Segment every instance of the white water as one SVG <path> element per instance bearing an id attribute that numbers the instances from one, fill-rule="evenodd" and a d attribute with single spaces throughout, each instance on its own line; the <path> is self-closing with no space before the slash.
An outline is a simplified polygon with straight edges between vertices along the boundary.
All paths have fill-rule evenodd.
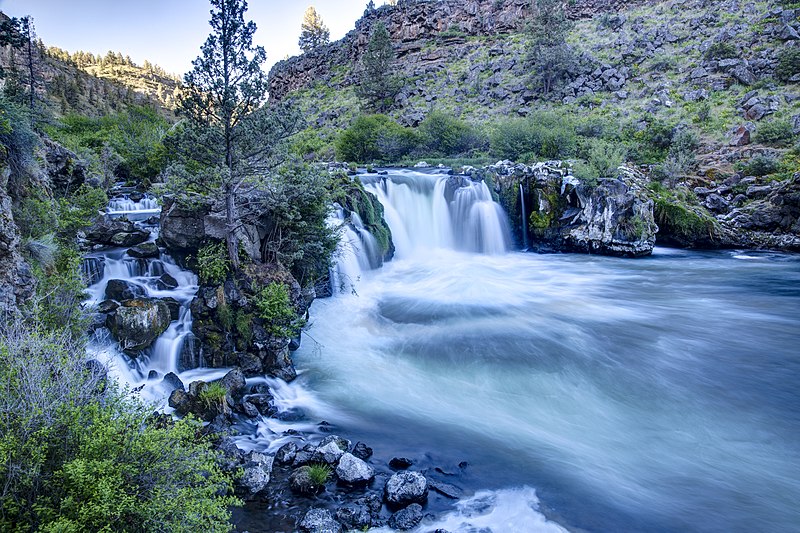
<path id="1" fill-rule="evenodd" d="M 144 220 L 152 216 L 159 215 L 161 210 L 157 200 L 147 195 L 139 201 L 135 202 L 126 195 L 114 198 L 110 200 L 105 212 L 110 217 L 115 218 L 124 216 L 132 220 Z"/>
<path id="2" fill-rule="evenodd" d="M 437 217 L 435 192 L 441 178 L 402 173 L 372 187 L 383 202 L 398 250 L 398 258 L 378 271 L 361 272 L 356 294 L 314 303 L 312 337 L 322 344 L 321 354 L 306 340 L 294 360 L 305 373 L 297 385 L 312 389 L 323 406 L 336 405 L 337 413 L 309 411 L 366 438 L 372 446 L 453 463 L 465 458 L 473 465 L 473 476 L 459 481 L 468 487 L 492 489 L 489 503 L 474 513 L 467 503 L 437 524 L 424 524 L 420 532 L 444 526 L 455 530 L 532 531 L 550 526 L 532 504 L 534 486 L 546 509 L 556 509 L 561 523 L 594 531 L 792 531 L 800 522 L 800 446 L 798 333 L 800 326 L 800 260 L 795 256 L 686 252 L 658 249 L 652 259 L 632 260 L 575 255 L 477 254 L 462 250 L 486 239 L 465 239 L 464 228 L 494 228 L 455 217 Z M 461 208 L 461 216 L 484 215 L 491 210 Z"/>

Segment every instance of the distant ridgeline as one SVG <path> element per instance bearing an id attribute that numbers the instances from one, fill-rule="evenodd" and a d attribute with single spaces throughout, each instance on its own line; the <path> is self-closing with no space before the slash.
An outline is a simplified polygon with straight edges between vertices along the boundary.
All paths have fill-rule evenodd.
<path id="1" fill-rule="evenodd" d="M 269 81 L 270 99 L 281 100 L 290 92 L 308 87 L 316 81 L 331 77 L 338 65 L 356 65 L 366 49 L 373 26 L 378 21 L 385 23 L 399 60 L 428 62 L 441 60 L 443 56 L 439 49 L 425 54 L 425 40 L 440 39 L 442 46 L 461 43 L 467 37 L 490 36 L 514 33 L 522 30 L 530 13 L 530 0 L 400 0 L 396 6 L 385 5 L 370 11 L 366 11 L 353 30 L 340 40 L 277 63 L 270 72 Z M 573 19 L 589 18 L 600 12 L 615 11 L 646 2 L 631 0 L 571 0 L 566 6 L 568 16 Z M 351 84 L 353 80 L 347 79 L 346 84 Z"/>
<path id="2" fill-rule="evenodd" d="M 129 57 L 117 52 L 110 51 L 104 56 L 81 51 L 71 53 L 56 47 L 47 46 L 38 38 L 33 54 L 35 63 L 36 91 L 42 101 L 46 101 L 55 113 L 64 114 L 73 112 L 89 116 L 99 116 L 124 109 L 131 105 L 152 105 L 169 117 L 176 106 L 180 83 L 179 78 L 146 61 L 141 66 L 134 63 Z M 2 46 L 0 50 L 0 65 L 5 73 L 5 78 L 0 83 L 7 85 L 26 75 L 25 68 L 26 58 L 19 57 L 23 54 L 11 46 Z M 6 15 L 0 12 L 0 23 L 10 20 Z"/>

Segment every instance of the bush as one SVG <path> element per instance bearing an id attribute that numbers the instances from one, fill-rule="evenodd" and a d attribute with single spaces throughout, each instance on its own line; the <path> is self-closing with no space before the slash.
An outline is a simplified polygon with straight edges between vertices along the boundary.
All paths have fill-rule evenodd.
<path id="1" fill-rule="evenodd" d="M 63 331 L 76 338 L 82 337 L 88 325 L 88 318 L 81 304 L 87 298 L 84 292 L 86 285 L 80 271 L 81 255 L 73 248 L 59 245 L 55 250 L 53 263 L 34 263 L 32 271 L 37 280 L 35 297 L 25 305 L 29 314 L 37 317 L 41 325 L 49 329 Z"/>
<path id="2" fill-rule="evenodd" d="M 198 399 L 202 402 L 206 409 L 210 409 L 216 407 L 224 406 L 227 395 L 227 389 L 219 382 L 215 381 L 207 384 L 201 389 L 198 395 Z"/>
<path id="3" fill-rule="evenodd" d="M 759 123 L 754 136 L 756 142 L 772 146 L 783 147 L 790 145 L 794 136 L 792 125 L 788 120 L 771 120 L 771 121 Z"/>
<path id="4" fill-rule="evenodd" d="M 73 195 L 59 199 L 58 222 L 59 220 L 58 236 L 68 242 L 72 242 L 78 232 L 90 226 L 101 210 L 107 206 L 108 198 L 104 190 L 83 184 Z"/>
<path id="5" fill-rule="evenodd" d="M 427 155 L 436 156 L 457 156 L 468 152 L 473 149 L 479 149 L 483 144 L 481 137 L 470 125 L 448 114 L 438 111 L 431 111 L 418 127 Z"/>
<path id="6" fill-rule="evenodd" d="M 779 170 L 779 166 L 778 162 L 775 158 L 768 155 L 761 154 L 752 158 L 747 164 L 742 167 L 742 172 L 748 176 L 763 176 L 777 172 Z"/>
<path id="7" fill-rule="evenodd" d="M 9 189 L 14 193 L 18 193 L 22 185 L 22 178 L 29 175 L 34 170 L 34 150 L 40 141 L 32 128 L 27 111 L 0 94 L 0 146 L 6 150 L 2 159 L 6 160 L 11 171 L 9 182 Z"/>
<path id="8" fill-rule="evenodd" d="M 578 173 L 593 170 L 596 177 L 607 178 L 616 176 L 618 169 L 625 161 L 627 151 L 624 146 L 619 143 L 614 143 L 598 139 L 592 139 L 586 144 L 585 153 L 585 157 L 589 169 L 584 168 Z"/>
<path id="9" fill-rule="evenodd" d="M 414 131 L 401 126 L 384 114 L 359 116 L 348 129 L 341 133 L 336 141 L 336 153 L 339 160 L 363 163 L 398 159 L 409 153 L 416 147 L 418 141 Z"/>
<path id="10" fill-rule="evenodd" d="M 800 74 L 800 49 L 796 48 L 785 48 L 778 53 L 778 59 L 775 73 L 775 77 L 780 81 L 786 82 L 796 74 Z"/>
<path id="11" fill-rule="evenodd" d="M 230 531 L 228 507 L 239 502 L 230 496 L 232 481 L 217 466 L 218 455 L 199 433 L 200 426 L 189 420 L 165 424 L 152 416 L 152 408 L 106 382 L 100 364 L 87 365 L 84 361 L 85 348 L 70 336 L 17 320 L 4 324 L 0 332 L 0 504 L 0 530 L 5 531 L 188 531 Z"/>
<path id="12" fill-rule="evenodd" d="M 218 285 L 224 282 L 230 271 L 230 263 L 225 243 L 221 241 L 208 243 L 200 248 L 197 255 L 197 263 L 200 280 L 204 283 L 214 285 Z"/>
<path id="13" fill-rule="evenodd" d="M 727 42 L 717 42 L 708 47 L 704 55 L 706 60 L 713 60 L 730 59 L 739 57 L 739 51 L 735 46 Z"/>
<path id="14" fill-rule="evenodd" d="M 495 126 L 490 137 L 490 152 L 495 157 L 513 160 L 519 160 L 523 154 L 530 153 L 541 159 L 566 159 L 574 156 L 577 148 L 577 137 L 575 133 L 575 128 L 568 118 L 554 113 L 543 112 L 533 114 L 523 119 L 514 119 L 502 122 Z"/>
<path id="15" fill-rule="evenodd" d="M 257 293 L 255 298 L 254 305 L 257 311 L 257 316 L 265 321 L 265 328 L 272 336 L 287 338 L 295 336 L 302 325 L 301 321 L 297 319 L 296 313 L 292 305 L 285 285 L 280 283 L 272 282 Z"/>

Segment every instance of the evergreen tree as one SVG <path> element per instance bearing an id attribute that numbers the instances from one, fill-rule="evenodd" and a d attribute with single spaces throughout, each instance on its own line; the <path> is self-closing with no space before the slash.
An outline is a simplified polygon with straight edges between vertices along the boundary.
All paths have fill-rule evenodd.
<path id="1" fill-rule="evenodd" d="M 356 90 L 358 96 L 363 99 L 366 107 L 373 111 L 384 112 L 390 109 L 394 98 L 400 90 L 401 81 L 390 73 L 395 57 L 390 38 L 386 27 L 382 22 L 378 22 L 373 30 L 366 51 L 362 57 L 359 78 L 360 83 Z"/>
<path id="2" fill-rule="evenodd" d="M 301 32 L 298 43 L 303 52 L 307 52 L 316 48 L 322 45 L 328 44 L 330 37 L 329 29 L 325 26 L 321 18 L 313 6 L 309 6 L 305 12 L 301 26 Z"/>
<path id="3" fill-rule="evenodd" d="M 252 43 L 256 25 L 251 21 L 245 22 L 246 0 L 211 0 L 212 10 L 210 23 L 212 31 L 201 49 L 201 54 L 193 63 L 193 69 L 184 76 L 184 89 L 180 101 L 181 111 L 189 120 L 180 149 L 188 158 L 208 170 L 215 178 L 205 183 L 207 190 L 209 184 L 219 192 L 224 200 L 226 217 L 226 242 L 230 263 L 236 271 L 239 266 L 238 239 L 236 231 L 241 225 L 243 217 L 236 202 L 250 185 L 245 180 L 271 167 L 278 156 L 275 151 L 281 141 L 296 132 L 299 122 L 299 115 L 261 107 L 266 97 L 266 76 L 262 69 L 266 56 L 264 49 Z"/>
<path id="4" fill-rule="evenodd" d="M 528 25 L 529 44 L 528 59 L 533 74 L 531 78 L 531 84 L 545 95 L 550 93 L 557 83 L 568 77 L 576 62 L 576 57 L 574 51 L 566 42 L 567 36 L 572 27 L 572 23 L 567 18 L 561 0 L 532 0 L 533 15 Z"/>
<path id="5" fill-rule="evenodd" d="M 375 4 L 373 0 L 369 0 L 369 1 L 366 7 L 366 12 L 369 13 L 373 12 L 375 9 Z"/>

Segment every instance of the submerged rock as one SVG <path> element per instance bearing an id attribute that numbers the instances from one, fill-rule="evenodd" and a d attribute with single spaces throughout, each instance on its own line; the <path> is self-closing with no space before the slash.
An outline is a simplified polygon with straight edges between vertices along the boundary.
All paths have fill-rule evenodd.
<path id="1" fill-rule="evenodd" d="M 343 506 L 338 509 L 336 513 L 336 519 L 347 529 L 363 530 L 372 526 L 372 520 L 369 508 L 365 505 L 352 503 Z"/>
<path id="2" fill-rule="evenodd" d="M 407 507 L 393 514 L 390 518 L 388 524 L 391 528 L 399 530 L 409 530 L 419 525 L 423 518 L 423 507 L 415 502 Z"/>

